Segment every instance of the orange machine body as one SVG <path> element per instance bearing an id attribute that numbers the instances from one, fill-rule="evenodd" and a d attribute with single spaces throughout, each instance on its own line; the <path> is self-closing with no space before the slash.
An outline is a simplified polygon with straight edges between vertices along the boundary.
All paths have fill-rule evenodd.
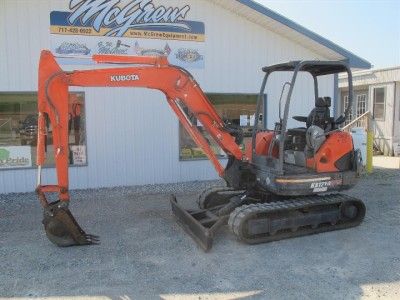
<path id="1" fill-rule="evenodd" d="M 274 135 L 275 135 L 273 131 L 265 131 L 257 133 L 256 137 L 255 148 L 255 153 L 258 155 L 263 156 L 267 156 L 272 140 L 273 142 Z M 246 151 L 245 153 L 248 158 L 252 161 L 252 142 L 251 140 L 247 142 L 246 147 L 245 146 Z M 272 150 L 272 156 L 276 158 L 280 157 L 279 156 L 279 146 L 278 148 L 276 144 Z"/>
<path id="2" fill-rule="evenodd" d="M 313 158 L 309 158 L 306 162 L 307 168 L 314 169 L 318 173 L 323 173 L 336 172 L 340 171 L 335 164 L 337 161 L 346 155 L 353 152 L 353 143 L 351 135 L 349 133 L 341 131 L 337 131 L 329 134 L 326 140 L 322 145 Z"/>
<path id="3" fill-rule="evenodd" d="M 346 155 L 353 152 L 353 143 L 351 135 L 349 133 L 341 131 L 336 131 L 327 135 L 327 138 L 315 155 L 315 156 L 306 160 L 306 167 L 319 173 L 340 172 L 335 163 Z M 274 131 L 264 131 L 258 133 L 256 136 L 255 151 L 256 154 L 262 156 L 267 156 L 272 142 L 274 138 Z M 248 141 L 246 145 L 246 155 L 252 162 L 252 142 Z M 272 157 L 277 158 L 279 157 L 279 147 L 275 144 L 272 149 Z"/>

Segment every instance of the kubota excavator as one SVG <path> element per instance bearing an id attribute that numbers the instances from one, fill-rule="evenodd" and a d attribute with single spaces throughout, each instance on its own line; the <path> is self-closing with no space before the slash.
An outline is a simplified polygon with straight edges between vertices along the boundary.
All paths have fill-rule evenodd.
<path id="1" fill-rule="evenodd" d="M 184 69 L 169 64 L 166 57 L 117 56 L 113 55 L 94 55 L 93 60 L 99 64 L 115 64 L 119 67 L 67 72 L 60 68 L 51 52 L 44 50 L 41 54 L 39 69 L 38 104 L 38 147 L 37 154 L 38 176 L 37 194 L 44 209 L 43 223 L 48 239 L 58 246 L 98 244 L 98 237 L 87 233 L 80 227 L 68 208 L 69 201 L 68 162 L 68 90 L 70 86 L 95 87 L 143 87 L 159 90 L 165 94 L 168 103 L 192 138 L 202 149 L 226 183 L 226 187 L 212 188 L 203 192 L 199 198 L 199 210 L 185 210 L 177 202 L 175 197 L 171 196 L 172 211 L 181 225 L 205 251 L 210 249 L 217 229 L 226 223 L 239 240 L 253 244 L 357 226 L 365 216 L 365 206 L 361 200 L 337 192 L 351 188 L 356 184 L 361 166 L 360 152 L 354 150 L 351 134 L 342 131 L 337 127 L 346 120 L 352 105 L 352 75 L 347 63 L 339 61 L 296 61 L 262 68 L 265 73 L 256 110 L 251 142 L 243 152 L 239 147 L 243 138 L 241 129 L 221 119 L 193 77 Z M 289 112 L 293 89 L 299 72 L 308 72 L 314 78 L 315 107 L 308 116 L 293 116 L 295 120 L 304 123 L 302 127 L 287 128 Z M 347 71 L 349 83 L 349 104 L 344 114 L 335 120 L 330 115 L 331 98 L 318 95 L 318 77 Z M 268 130 L 260 119 L 267 80 L 272 72 L 293 72 L 291 81 L 284 84 L 279 104 L 283 109 L 273 130 Z M 53 143 L 58 183 L 54 185 L 41 185 L 41 169 L 45 161 L 47 121 L 51 123 L 53 130 Z M 229 157 L 226 167 L 222 166 L 206 140 L 191 119 L 191 115 L 199 120 L 204 128 Z M 46 193 L 58 193 L 58 201 L 48 203 Z M 283 95 L 287 87 L 287 95 L 284 102 Z"/>

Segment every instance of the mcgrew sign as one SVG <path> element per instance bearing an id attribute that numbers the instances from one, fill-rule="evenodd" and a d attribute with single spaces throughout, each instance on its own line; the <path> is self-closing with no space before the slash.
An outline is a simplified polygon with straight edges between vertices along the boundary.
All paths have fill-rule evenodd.
<path id="1" fill-rule="evenodd" d="M 71 0 L 69 6 L 72 11 L 68 19 L 71 25 L 79 18 L 84 24 L 90 20 L 93 20 L 92 26 L 98 33 L 101 27 L 106 27 L 112 24 L 116 24 L 113 29 L 106 33 L 106 36 L 113 36 L 120 37 L 124 35 L 128 29 L 133 28 L 137 29 L 146 26 L 160 26 L 165 27 L 170 26 L 182 28 L 187 30 L 191 29 L 185 24 L 181 23 L 177 23 L 177 21 L 184 19 L 190 8 L 187 4 L 181 8 L 177 7 L 171 7 L 167 8 L 161 5 L 157 7 L 152 3 L 152 0 L 135 0 L 122 7 L 118 6 L 121 0 Z"/>

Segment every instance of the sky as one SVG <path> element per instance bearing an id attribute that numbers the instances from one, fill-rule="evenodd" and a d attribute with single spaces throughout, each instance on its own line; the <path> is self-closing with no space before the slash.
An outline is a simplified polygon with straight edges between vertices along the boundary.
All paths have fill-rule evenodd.
<path id="1" fill-rule="evenodd" d="M 394 0 L 296 0 L 254 0 L 257 2 L 312 31 L 322 36 L 368 61 L 373 65 L 373 68 L 382 68 L 394 66 L 400 66 L 400 0 Z"/>

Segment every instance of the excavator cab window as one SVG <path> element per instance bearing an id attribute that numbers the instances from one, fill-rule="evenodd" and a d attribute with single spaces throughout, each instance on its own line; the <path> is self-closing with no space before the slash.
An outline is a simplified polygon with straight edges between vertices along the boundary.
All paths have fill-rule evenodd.
<path id="1" fill-rule="evenodd" d="M 254 158 L 261 153 L 267 156 L 266 163 L 268 166 L 278 172 L 284 173 L 283 167 L 285 161 L 284 150 L 293 145 L 286 145 L 300 141 L 303 146 L 306 135 L 306 131 L 312 126 L 316 126 L 326 133 L 336 129 L 339 124 L 346 118 L 342 116 L 335 120 L 330 115 L 331 97 L 319 97 L 318 80 L 319 76 L 332 75 L 336 75 L 342 72 L 347 72 L 349 76 L 349 90 L 352 90 L 351 76 L 351 72 L 346 62 L 297 61 L 265 67 L 262 69 L 266 74 L 261 88 L 260 95 L 265 93 L 267 82 L 271 74 L 275 72 L 292 72 L 292 76 L 291 80 L 284 83 L 281 90 L 279 101 L 279 119 L 275 124 L 273 131 L 273 135 L 267 145 L 268 151 L 256 151 L 257 144 L 256 135 L 260 130 L 255 127 L 252 144 L 252 153 Z M 304 123 L 305 127 L 296 129 L 288 129 L 287 126 L 293 90 L 300 72 L 307 72 L 313 77 L 314 81 L 315 106 L 308 116 L 293 116 L 294 119 Z M 353 101 L 349 91 L 349 101 Z M 349 114 L 349 109 L 346 109 L 345 115 Z M 292 140 L 293 132 L 296 137 Z M 271 150 L 277 148 L 276 152 Z M 267 132 L 266 127 L 263 131 Z"/>

